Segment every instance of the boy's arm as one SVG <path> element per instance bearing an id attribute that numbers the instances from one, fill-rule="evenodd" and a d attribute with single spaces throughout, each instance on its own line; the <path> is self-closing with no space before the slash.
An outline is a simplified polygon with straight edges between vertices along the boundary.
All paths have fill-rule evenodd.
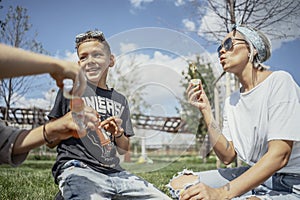
<path id="1" fill-rule="evenodd" d="M 115 136 L 115 142 L 117 145 L 117 149 L 119 154 L 121 155 L 126 154 L 129 150 L 129 137 L 125 136 L 125 134 L 124 133 L 120 133 L 120 134 Z"/>

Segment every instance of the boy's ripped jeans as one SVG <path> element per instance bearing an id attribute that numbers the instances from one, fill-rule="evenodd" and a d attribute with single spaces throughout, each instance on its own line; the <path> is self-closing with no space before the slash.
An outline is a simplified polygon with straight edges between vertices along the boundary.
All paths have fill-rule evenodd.
<path id="1" fill-rule="evenodd" d="M 178 175 L 172 179 L 168 185 L 170 193 L 174 199 L 178 199 L 183 189 L 188 188 L 192 184 L 197 184 L 198 182 L 202 182 L 207 185 L 211 187 L 216 188 L 221 187 L 225 185 L 230 181 L 239 176 L 250 168 L 248 167 L 240 167 L 236 168 L 229 168 L 199 172 L 193 172 L 188 170 L 178 173 Z M 233 198 L 233 200 L 245 200 L 249 198 L 254 196 L 258 199 L 267 200 L 300 200 L 300 174 L 276 174 L 270 178 L 263 184 L 239 197 Z M 186 173 L 191 177 L 187 177 L 194 183 L 186 183 L 186 178 L 184 178 L 182 182 L 185 183 L 179 188 L 180 178 Z M 192 178 L 197 174 L 198 178 Z M 175 184 L 171 185 L 173 181 Z"/>
<path id="2" fill-rule="evenodd" d="M 121 199 L 119 200 L 128 199 L 155 199 L 159 200 L 170 199 L 169 197 L 156 188 L 151 184 L 137 176 L 125 171 L 114 173 L 108 175 L 94 171 L 82 162 L 76 160 L 72 160 L 65 163 L 63 171 L 58 178 L 60 191 L 65 200 L 69 199 L 80 200 L 100 200 Z"/>

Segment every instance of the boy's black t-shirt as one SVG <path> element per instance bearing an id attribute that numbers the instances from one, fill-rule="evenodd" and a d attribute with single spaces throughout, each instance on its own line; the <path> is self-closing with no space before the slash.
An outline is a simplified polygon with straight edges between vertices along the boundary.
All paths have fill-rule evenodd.
<path id="1" fill-rule="evenodd" d="M 57 148 L 57 158 L 52 170 L 55 181 L 61 172 L 61 168 L 67 161 L 75 159 L 83 162 L 96 171 L 106 174 L 124 170 L 119 165 L 120 160 L 117 156 L 116 146 L 111 136 L 112 143 L 102 146 L 96 132 L 89 130 L 87 135 L 85 137 L 78 139 L 72 137 L 66 140 L 61 141 Z M 127 100 L 124 96 L 113 89 L 105 90 L 92 85 L 88 83 L 85 91 L 81 98 L 84 100 L 86 106 L 90 106 L 98 112 L 103 120 L 111 116 L 119 116 L 122 120 L 122 127 L 126 136 L 129 137 L 134 135 L 130 117 L 130 113 Z M 50 119 L 61 117 L 70 111 L 69 104 L 71 100 L 64 98 L 62 90 L 59 90 L 55 102 L 54 107 L 48 115 Z"/>

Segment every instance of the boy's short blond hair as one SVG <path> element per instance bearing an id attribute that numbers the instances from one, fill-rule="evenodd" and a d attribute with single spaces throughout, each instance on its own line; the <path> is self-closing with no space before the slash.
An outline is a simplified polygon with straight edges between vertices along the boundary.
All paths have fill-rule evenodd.
<path id="1" fill-rule="evenodd" d="M 107 51 L 107 53 L 111 54 L 111 52 L 110 47 L 108 43 L 105 39 L 103 32 L 96 30 L 93 31 L 89 30 L 89 31 L 77 35 L 75 40 L 77 52 L 78 54 L 78 47 L 83 43 L 91 41 L 98 41 L 103 44 L 104 44 L 104 46 Z"/>

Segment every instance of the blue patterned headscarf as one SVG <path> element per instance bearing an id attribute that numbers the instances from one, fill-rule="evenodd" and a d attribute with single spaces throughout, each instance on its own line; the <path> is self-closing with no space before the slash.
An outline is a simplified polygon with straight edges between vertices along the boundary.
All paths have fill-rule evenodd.
<path id="1" fill-rule="evenodd" d="M 258 54 L 258 58 L 260 62 L 264 62 L 265 61 L 269 58 L 270 54 L 270 48 L 269 50 L 262 38 L 257 31 L 249 27 L 244 26 L 234 25 L 232 30 L 236 30 L 242 34 L 245 38 L 246 39 L 250 41 L 255 49 L 257 50 Z"/>

